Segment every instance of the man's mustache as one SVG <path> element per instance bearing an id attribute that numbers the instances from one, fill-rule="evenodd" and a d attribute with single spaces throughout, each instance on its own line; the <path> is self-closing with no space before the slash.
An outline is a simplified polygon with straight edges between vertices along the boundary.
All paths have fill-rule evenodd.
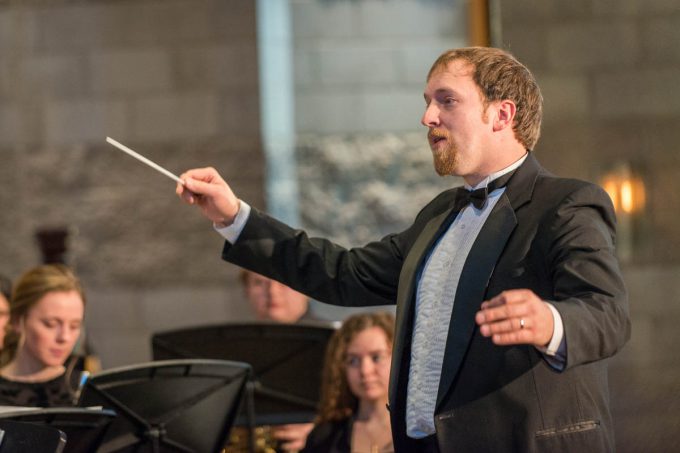
<path id="1" fill-rule="evenodd" d="M 449 136 L 448 132 L 442 129 L 433 129 L 435 128 L 428 130 L 428 139 L 432 140 L 438 138 L 448 138 Z"/>

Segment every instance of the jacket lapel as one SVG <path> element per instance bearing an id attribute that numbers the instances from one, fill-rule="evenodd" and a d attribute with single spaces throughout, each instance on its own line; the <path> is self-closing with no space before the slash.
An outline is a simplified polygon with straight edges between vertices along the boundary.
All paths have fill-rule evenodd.
<path id="1" fill-rule="evenodd" d="M 516 225 L 516 217 L 507 197 L 502 196 L 482 228 L 467 258 L 461 273 L 456 293 L 448 334 L 438 393 L 437 406 L 441 403 L 458 372 L 469 342 L 476 327 L 474 317 L 484 299 L 488 282 L 497 261 L 509 237 Z"/>
<path id="2" fill-rule="evenodd" d="M 477 325 L 474 320 L 475 315 L 485 298 L 488 285 L 497 262 L 517 224 L 515 212 L 519 207 L 530 200 L 536 178 L 540 167 L 531 153 L 508 183 L 506 189 L 483 226 L 465 262 L 458 285 L 448 334 L 437 399 L 436 412 L 450 388 L 456 377 Z"/>

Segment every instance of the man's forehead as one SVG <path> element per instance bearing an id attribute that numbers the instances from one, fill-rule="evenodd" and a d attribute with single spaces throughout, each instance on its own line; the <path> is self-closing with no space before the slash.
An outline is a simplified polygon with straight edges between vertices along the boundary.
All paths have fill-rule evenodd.
<path id="1" fill-rule="evenodd" d="M 473 88 L 477 89 L 476 85 L 472 79 L 473 69 L 472 65 L 462 60 L 455 60 L 450 62 L 445 66 L 440 67 L 431 74 L 427 82 L 424 93 L 425 97 L 433 96 L 443 93 L 455 93 L 468 90 Z"/>
<path id="2" fill-rule="evenodd" d="M 474 73 L 474 68 L 472 64 L 466 60 L 460 59 L 454 59 L 445 64 L 439 66 L 433 70 L 430 76 L 431 80 L 434 76 L 450 75 L 458 77 L 463 76 L 470 76 Z"/>

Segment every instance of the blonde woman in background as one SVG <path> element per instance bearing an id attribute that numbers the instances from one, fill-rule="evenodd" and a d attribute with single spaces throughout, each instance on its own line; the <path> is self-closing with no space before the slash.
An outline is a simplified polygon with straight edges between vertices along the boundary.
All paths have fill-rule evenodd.
<path id="1" fill-rule="evenodd" d="M 340 329 L 335 332 L 328 345 L 324 366 L 319 413 L 314 428 L 308 437 L 303 453 L 381 453 L 394 452 L 387 403 L 392 346 L 394 335 L 394 317 L 386 312 L 356 314 L 346 319 Z"/>
<path id="2" fill-rule="evenodd" d="M 28 271 L 16 282 L 10 303 L 10 318 L 0 358 L 0 405 L 28 406 L 35 407 L 68 406 L 73 404 L 74 392 L 77 387 L 78 376 L 72 376 L 72 367 L 66 364 L 79 336 L 83 320 L 85 301 L 81 285 L 74 273 L 67 266 L 56 264 L 38 266 Z"/>

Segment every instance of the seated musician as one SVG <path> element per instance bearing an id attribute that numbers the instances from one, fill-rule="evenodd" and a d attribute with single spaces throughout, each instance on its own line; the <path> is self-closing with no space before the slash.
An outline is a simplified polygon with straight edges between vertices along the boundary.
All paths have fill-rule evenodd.
<path id="1" fill-rule="evenodd" d="M 303 453 L 340 453 L 359 452 L 382 453 L 393 452 L 390 421 L 387 405 L 392 346 L 394 334 L 394 317 L 386 312 L 356 314 L 346 319 L 341 328 L 335 332 L 328 345 L 323 371 L 320 406 L 314 429 L 308 436 Z"/>
<path id="2" fill-rule="evenodd" d="M 85 302 L 80 282 L 68 267 L 58 264 L 37 266 L 24 274 L 16 283 L 10 302 L 10 317 L 0 358 L 0 405 L 41 407 L 72 406 L 79 376 L 72 372 L 72 364 L 67 362 L 81 331 Z"/>
<path id="3" fill-rule="evenodd" d="M 292 324 L 303 321 L 312 321 L 317 320 L 309 313 L 309 298 L 293 289 L 267 277 L 244 269 L 240 275 L 245 295 L 257 319 L 263 321 L 269 321 L 286 324 Z M 276 450 L 286 452 L 299 451 L 305 444 L 306 437 L 313 427 L 313 423 L 302 423 L 271 426 L 256 427 L 256 449 L 263 452 Z M 227 447 L 227 453 L 247 451 L 247 447 L 243 446 L 239 448 L 236 444 L 245 445 L 248 440 L 244 428 L 237 428 L 233 430 L 231 438 L 231 445 Z"/>
<path id="4" fill-rule="evenodd" d="M 265 321 L 272 321 L 287 324 L 292 324 L 302 321 L 316 321 L 309 311 L 309 297 L 283 284 L 262 275 L 243 269 L 240 275 L 246 297 L 257 319 Z"/>

